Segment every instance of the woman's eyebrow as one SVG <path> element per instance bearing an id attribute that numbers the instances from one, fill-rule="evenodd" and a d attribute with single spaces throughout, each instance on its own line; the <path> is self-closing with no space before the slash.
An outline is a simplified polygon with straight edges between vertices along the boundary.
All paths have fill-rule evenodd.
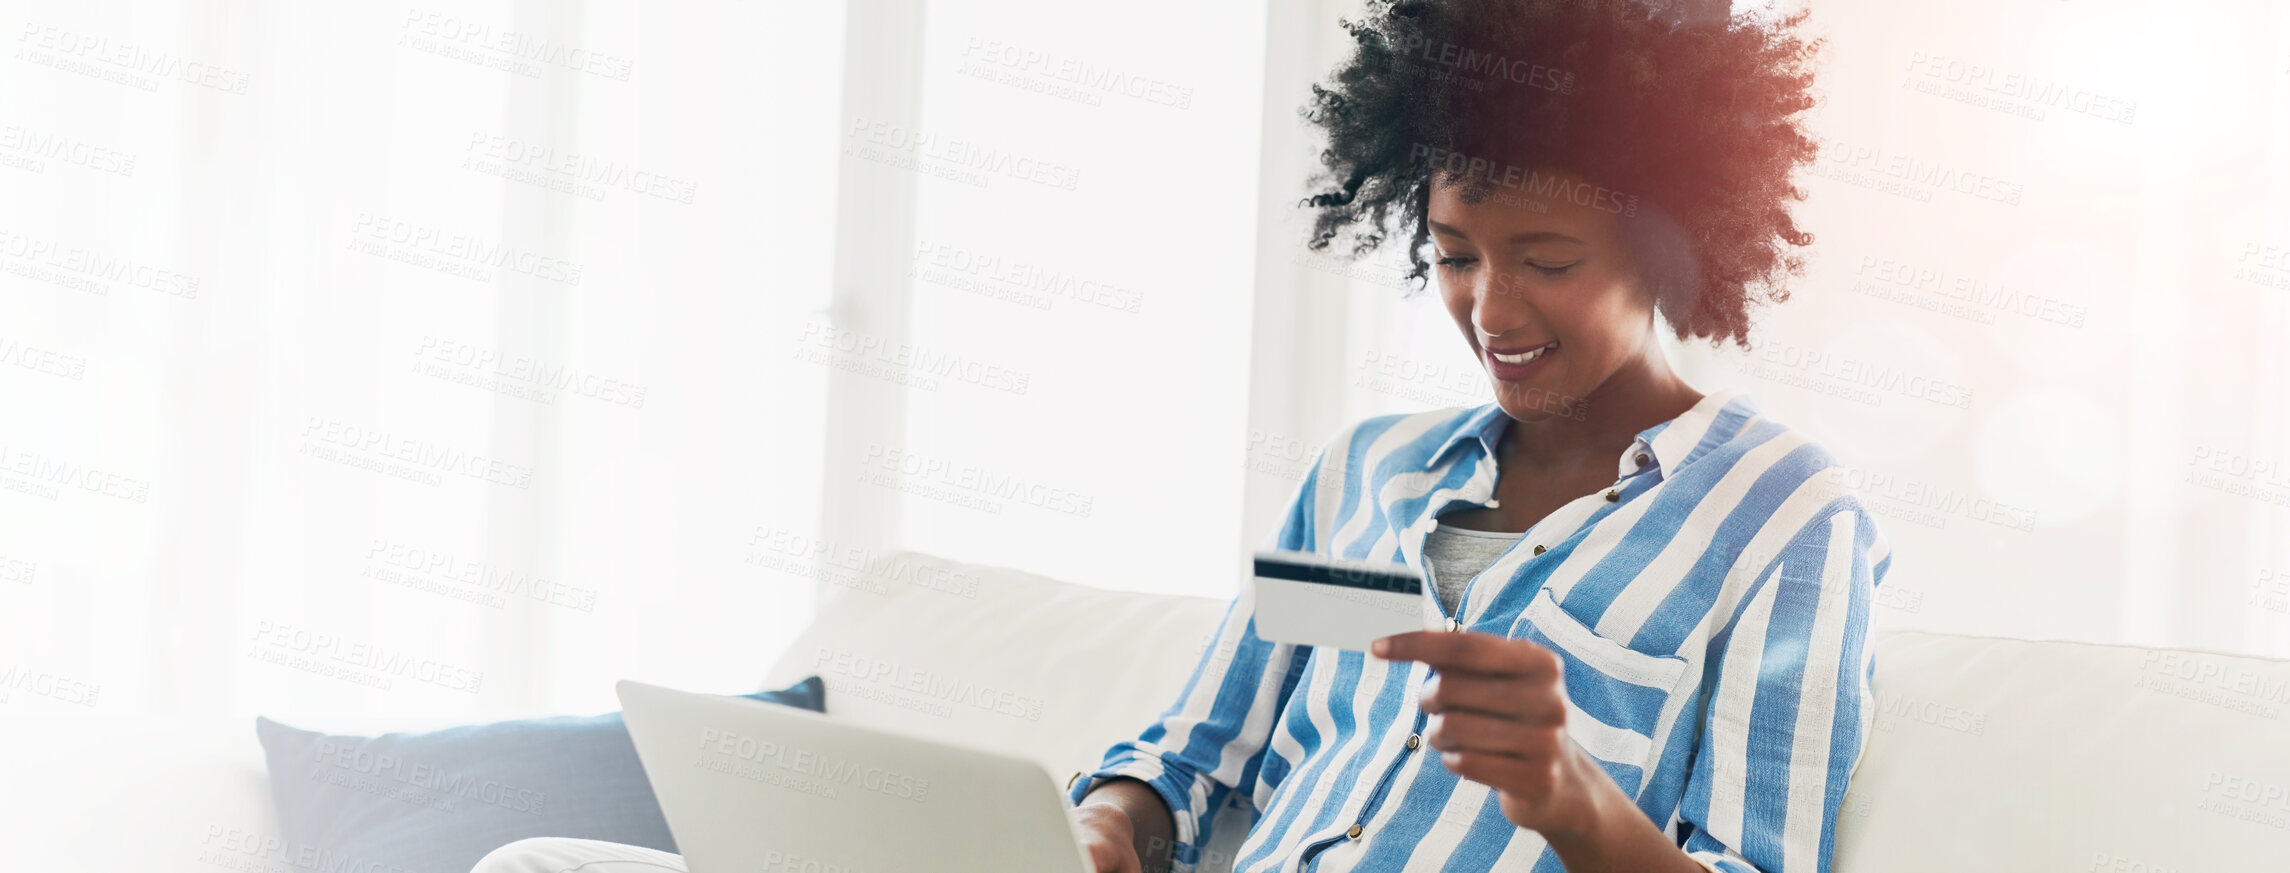
<path id="1" fill-rule="evenodd" d="M 1561 233 L 1546 231 L 1540 232 L 1529 232 L 1517 234 L 1511 237 L 1508 242 L 1513 245 L 1525 243 L 1546 242 L 1566 242 L 1582 244 L 1582 240 Z"/>
<path id="2" fill-rule="evenodd" d="M 1508 244 L 1515 245 L 1542 242 L 1560 242 L 1585 244 L 1582 240 L 1565 234 L 1551 231 L 1535 231 L 1516 234 L 1506 240 Z M 1434 232 L 1468 240 L 1469 236 L 1462 231 L 1434 220 L 1426 219 L 1428 227 Z"/>

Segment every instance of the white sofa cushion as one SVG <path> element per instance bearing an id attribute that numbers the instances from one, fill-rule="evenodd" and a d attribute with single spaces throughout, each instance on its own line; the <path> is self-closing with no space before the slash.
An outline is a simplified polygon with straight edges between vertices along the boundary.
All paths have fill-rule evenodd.
<path id="1" fill-rule="evenodd" d="M 1851 781 L 1833 858 L 1840 873 L 1949 870 L 2168 871 L 2290 869 L 2290 661 L 2190 651 L 2052 641 L 2041 642 L 1903 631 L 1881 635 L 1876 653 L 1877 728 Z"/>
<path id="2" fill-rule="evenodd" d="M 882 558 L 865 572 L 861 587 L 839 588 L 822 604 L 815 620 L 765 676 L 766 687 L 778 687 L 814 674 L 824 677 L 829 715 L 1035 759 L 1061 787 L 1075 772 L 1094 769 L 1109 745 L 1135 736 L 1175 699 L 1223 617 L 1226 600 L 1103 590 L 1003 568 L 970 565 L 905 551 Z M 1198 873 L 1224 873 L 1246 830 L 1249 812 L 1238 797 L 1212 821 L 1212 839 L 1203 849 Z"/>
<path id="3" fill-rule="evenodd" d="M 1037 760 L 1062 783 L 1075 770 L 1092 769 L 1110 744 L 1133 736 L 1175 698 L 1226 607 L 1220 600 L 1102 590 L 1002 568 L 978 567 L 913 553 L 898 553 L 875 565 L 868 578 L 886 593 L 839 588 L 763 680 L 772 688 L 815 674 L 824 678 L 828 713 L 862 723 L 902 728 L 954 742 L 1000 750 Z"/>
<path id="4" fill-rule="evenodd" d="M 10 798 L 0 809 L 0 832 L 9 835 L 6 868 L 25 871 L 226 871 L 291 869 L 298 860 L 279 840 L 264 762 L 251 719 L 197 719 L 84 714 L 10 714 L 0 720 L 0 782 Z"/>

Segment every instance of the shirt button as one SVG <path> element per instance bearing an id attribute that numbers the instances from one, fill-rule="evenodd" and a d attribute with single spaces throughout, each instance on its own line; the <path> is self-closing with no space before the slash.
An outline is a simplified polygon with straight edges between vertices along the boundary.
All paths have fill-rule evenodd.
<path id="1" fill-rule="evenodd" d="M 1546 546 L 1538 544 L 1533 547 L 1532 554 L 1539 556 L 1547 551 Z"/>
<path id="2" fill-rule="evenodd" d="M 1642 467 L 1646 466 L 1650 461 L 1649 455 L 1645 453 L 1638 453 L 1634 459 L 1637 466 Z"/>
<path id="3" fill-rule="evenodd" d="M 1420 735 L 1411 735 L 1406 741 L 1406 747 L 1410 750 L 1417 750 L 1420 746 Z"/>
<path id="4" fill-rule="evenodd" d="M 1364 830 L 1362 826 L 1358 824 L 1353 824 L 1347 831 L 1347 836 L 1352 839 L 1358 839 Z"/>
<path id="5" fill-rule="evenodd" d="M 1619 498 L 1618 490 L 1611 489 L 1605 493 L 1605 499 L 1609 502 L 1618 502 Z"/>

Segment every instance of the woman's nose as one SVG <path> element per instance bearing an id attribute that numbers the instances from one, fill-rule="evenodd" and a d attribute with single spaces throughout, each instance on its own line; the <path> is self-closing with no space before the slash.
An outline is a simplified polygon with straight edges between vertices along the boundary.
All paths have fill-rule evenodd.
<path id="1" fill-rule="evenodd" d="M 1516 275 L 1505 271 L 1485 270 L 1477 278 L 1474 290 L 1473 319 L 1475 325 L 1485 337 L 1503 337 L 1533 323 L 1536 317 L 1531 304 L 1524 292 L 1524 285 Z"/>

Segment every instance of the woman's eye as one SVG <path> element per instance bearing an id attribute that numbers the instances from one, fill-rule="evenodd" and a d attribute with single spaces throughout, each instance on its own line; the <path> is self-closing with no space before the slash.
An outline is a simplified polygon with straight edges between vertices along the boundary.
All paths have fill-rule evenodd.
<path id="1" fill-rule="evenodd" d="M 1453 268 L 1467 265 L 1476 259 L 1460 256 L 1442 256 L 1437 259 L 1436 263 L 1442 267 Z"/>
<path id="2" fill-rule="evenodd" d="M 1578 261 L 1561 264 L 1548 264 L 1530 261 L 1526 265 L 1547 276 L 1559 276 L 1565 274 L 1581 262 Z"/>

